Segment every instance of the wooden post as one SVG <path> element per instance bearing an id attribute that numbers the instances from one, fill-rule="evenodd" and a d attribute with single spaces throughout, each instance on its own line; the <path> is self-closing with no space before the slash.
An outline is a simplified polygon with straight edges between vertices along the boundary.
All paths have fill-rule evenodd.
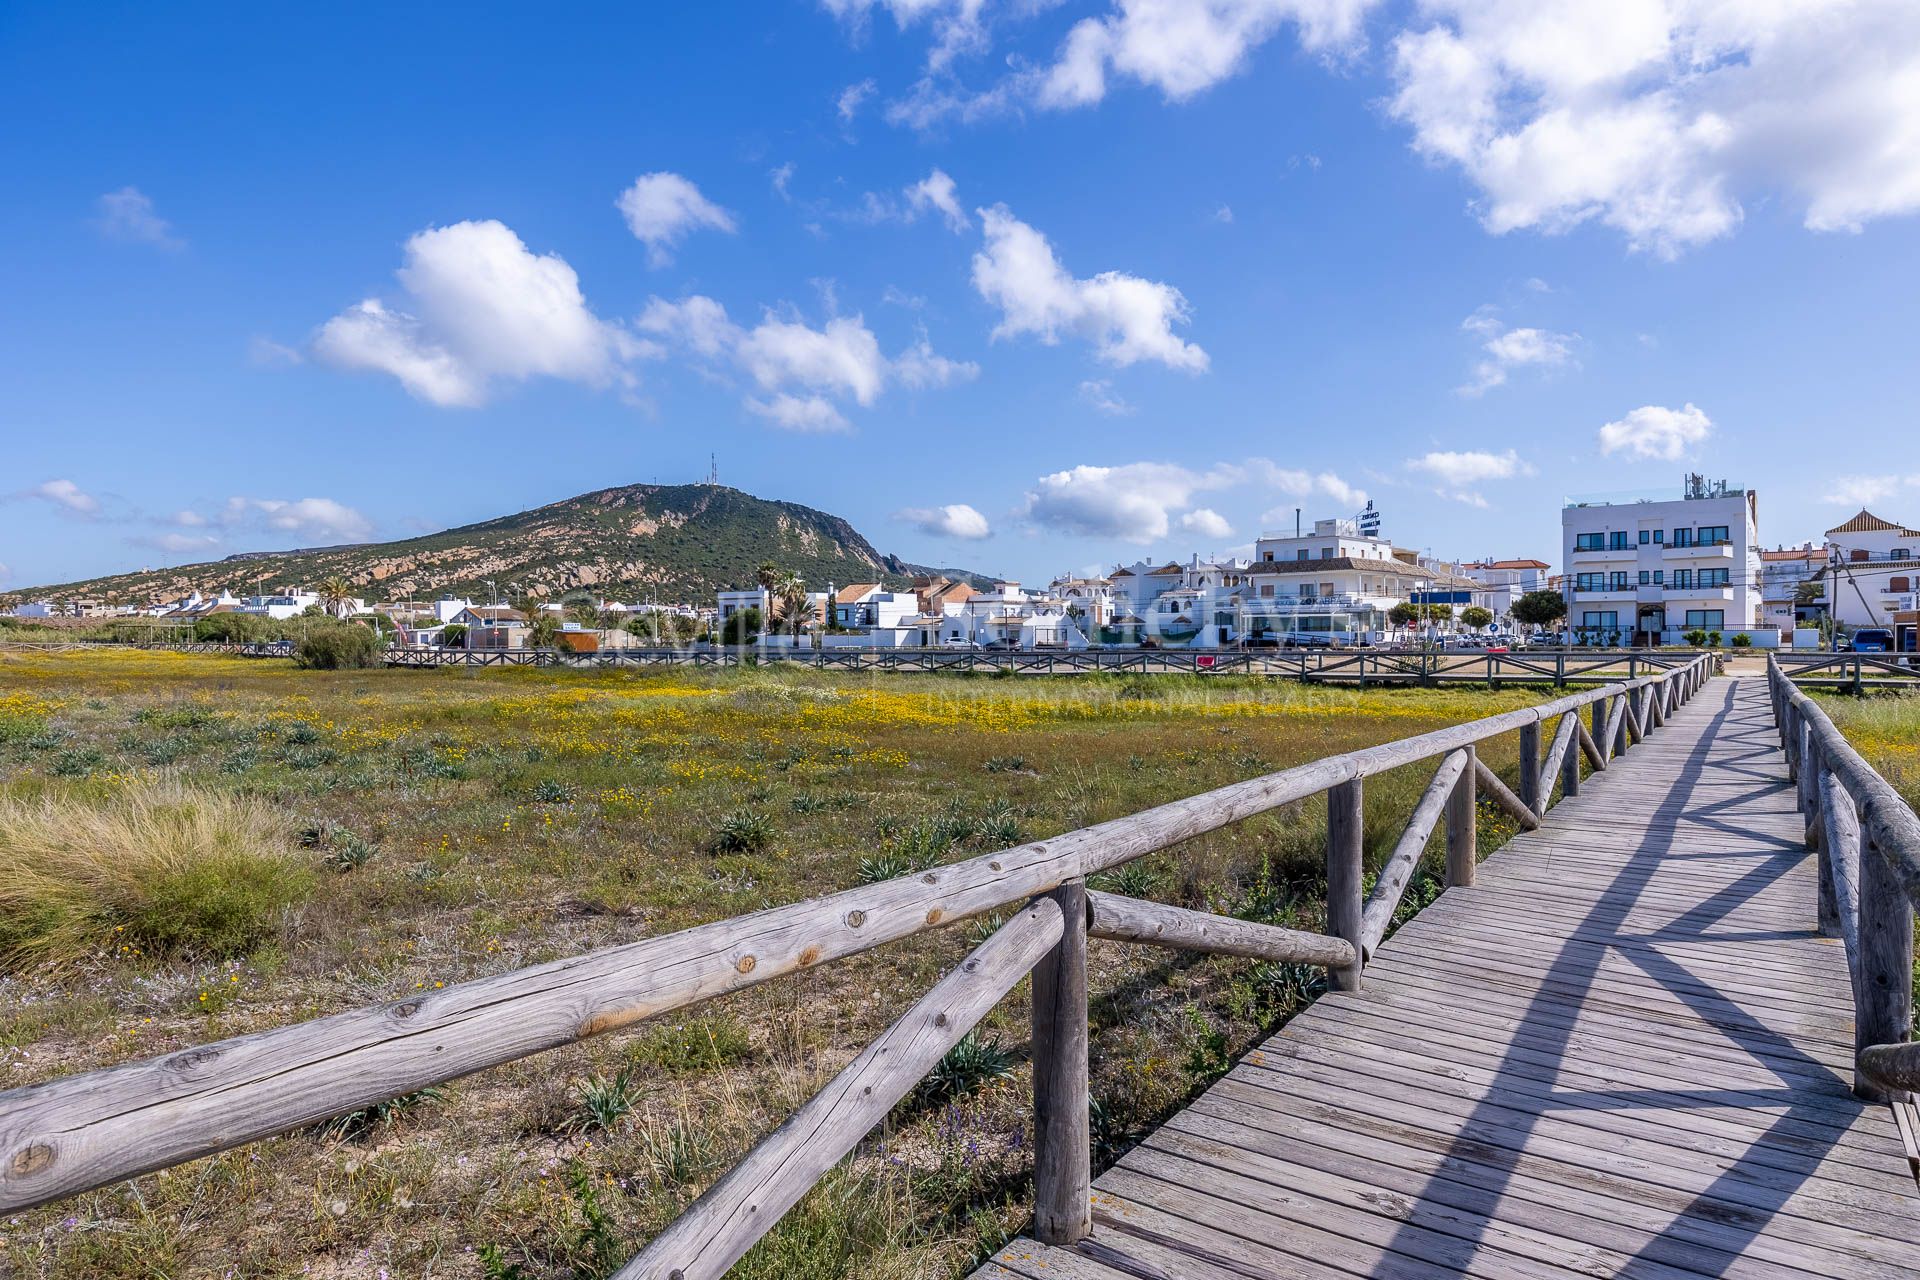
<path id="1" fill-rule="evenodd" d="M 1358 778 L 1331 786 L 1328 792 L 1327 865 L 1328 895 L 1328 933 L 1351 942 L 1355 950 L 1355 961 L 1349 968 L 1328 970 L 1332 989 L 1351 992 L 1360 990 L 1364 931 L 1363 872 L 1363 785 Z"/>
<path id="2" fill-rule="evenodd" d="M 1579 794 L 1581 777 L 1580 772 L 1581 751 L 1577 742 L 1578 726 L 1578 710 L 1568 713 L 1576 723 L 1576 741 L 1570 745 L 1563 757 L 1561 768 L 1561 782 L 1563 798 L 1572 798 Z"/>
<path id="3" fill-rule="evenodd" d="M 1818 740 L 1809 731 L 1802 740 L 1800 749 L 1801 761 L 1797 783 L 1797 799 L 1799 810 L 1804 820 L 1809 824 L 1817 824 L 1820 800 L 1820 781 L 1822 770 Z"/>
<path id="4" fill-rule="evenodd" d="M 1907 1042 L 1912 1030 L 1911 994 L 1913 977 L 1913 909 L 1904 887 L 1883 855 L 1873 845 L 1863 822 L 1859 850 L 1858 954 L 1856 975 L 1856 1053 L 1869 1045 Z M 1889 1100 L 1889 1092 L 1877 1085 L 1856 1067 L 1854 1094 L 1875 1102 Z"/>
<path id="5" fill-rule="evenodd" d="M 1606 733 L 1609 717 L 1610 699 L 1599 699 L 1590 704 L 1591 726 L 1591 737 L 1600 755 L 1602 766 L 1613 757 L 1613 743 Z"/>
<path id="6" fill-rule="evenodd" d="M 1520 763 L 1519 798 L 1523 805 L 1537 814 L 1542 811 L 1541 796 L 1541 730 L 1538 721 L 1521 727 L 1519 734 Z"/>
<path id="7" fill-rule="evenodd" d="M 1783 748 L 1788 780 L 1796 783 L 1799 776 L 1799 756 L 1803 732 L 1799 709 L 1789 702 L 1786 715 Z"/>
<path id="8" fill-rule="evenodd" d="M 1837 786 L 1835 779 L 1820 765 L 1815 771 L 1819 777 L 1815 790 L 1815 816 L 1808 824 L 1807 840 L 1817 851 L 1817 917 L 1819 934 L 1828 937 L 1843 937 L 1835 886 L 1833 861 L 1836 852 L 1826 834 L 1828 827 L 1824 812 L 1827 791 L 1844 797 L 1844 789 Z M 1851 855 L 1854 850 L 1843 850 L 1842 855 Z"/>
<path id="9" fill-rule="evenodd" d="M 1476 794 L 1477 790 L 1476 751 L 1473 746 L 1463 748 L 1467 754 L 1467 765 L 1449 798 L 1446 813 L 1446 882 L 1449 887 L 1469 887 L 1474 884 L 1477 866 Z"/>
<path id="10" fill-rule="evenodd" d="M 1032 1005 L 1035 1135 L 1035 1238 L 1045 1244 L 1068 1247 L 1091 1234 L 1091 1165 L 1088 1058 L 1087 945 L 1088 900 L 1084 880 L 1068 882 L 1049 895 L 1059 906 L 1064 926 L 1060 943 L 1034 968 Z"/>

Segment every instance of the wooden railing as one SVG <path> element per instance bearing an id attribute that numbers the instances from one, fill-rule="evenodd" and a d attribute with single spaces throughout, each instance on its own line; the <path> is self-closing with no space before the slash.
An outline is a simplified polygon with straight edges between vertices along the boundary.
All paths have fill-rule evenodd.
<path id="1" fill-rule="evenodd" d="M 619 648 L 584 654 L 554 649 L 467 649 L 408 646 L 387 649 L 384 659 L 393 666 L 527 666 L 586 669 L 656 666 L 726 667 L 748 663 L 788 663 L 821 669 L 867 672 L 1005 672 L 1011 674 L 1068 674 L 1081 672 L 1238 674 L 1298 679 L 1307 682 L 1434 686 L 1459 683 L 1567 686 L 1571 684 L 1624 681 L 1687 664 L 1700 656 L 1693 650 L 1523 650 L 1507 653 L 1373 649 L 1250 650 L 1192 650 L 1182 649 L 992 650 L 937 648 L 800 648 L 745 646 L 722 648 Z"/>
<path id="2" fill-rule="evenodd" d="M 718 1277 L 866 1135 L 1025 974 L 1034 974 L 1035 1236 L 1048 1243 L 1071 1243 L 1091 1230 L 1086 939 L 1094 937 L 1324 966 L 1335 988 L 1356 991 L 1431 835 L 1444 819 L 1447 883 L 1471 886 L 1477 865 L 1475 803 L 1482 790 L 1526 828 L 1540 824 L 1555 790 L 1578 792 L 1581 756 L 1597 771 L 1666 721 L 1713 673 L 1706 655 L 1652 675 L 1277 772 L 1055 837 L 814 899 L 181 1052 L 0 1093 L 0 1211 L 18 1210 L 244 1144 L 962 920 L 1011 907 L 1016 913 L 618 1273 L 620 1280 Z M 1088 890 L 1087 878 L 1173 844 L 1326 792 L 1328 935 L 1312 934 Z M 1371 897 L 1363 896 L 1362 798 L 1366 778 L 1433 758 L 1440 764 L 1380 871 Z M 1510 732 L 1520 735 L 1517 793 L 1478 757 L 1481 745 Z"/>
<path id="3" fill-rule="evenodd" d="M 1818 922 L 1824 936 L 1843 938 L 1853 988 L 1856 1044 L 1855 1093 L 1872 1100 L 1887 1100 L 1920 1088 L 1920 1044 L 1911 1043 L 1915 904 L 1920 902 L 1920 818 L 1854 748 L 1813 699 L 1799 689 L 1778 661 L 1769 660 L 1769 690 L 1790 778 L 1795 782 L 1798 806 L 1806 821 L 1806 844 L 1819 852 Z"/>
<path id="4" fill-rule="evenodd" d="M 1777 666 L 1786 677 L 1798 686 L 1837 688 L 1860 692 L 1870 688 L 1920 688 L 1920 655 L 1909 653 L 1794 653 L 1778 655 Z"/>

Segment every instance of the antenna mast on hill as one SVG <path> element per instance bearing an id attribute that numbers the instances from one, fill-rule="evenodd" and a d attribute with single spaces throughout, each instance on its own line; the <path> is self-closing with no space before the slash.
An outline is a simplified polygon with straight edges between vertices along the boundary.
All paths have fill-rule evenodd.
<path id="1" fill-rule="evenodd" d="M 710 468 L 706 483 L 709 487 L 718 487 L 717 459 L 716 455 L 710 454 Z"/>

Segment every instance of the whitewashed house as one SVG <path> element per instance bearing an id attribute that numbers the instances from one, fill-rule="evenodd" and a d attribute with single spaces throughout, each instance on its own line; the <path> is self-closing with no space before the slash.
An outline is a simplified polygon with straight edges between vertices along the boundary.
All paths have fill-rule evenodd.
<path id="1" fill-rule="evenodd" d="M 1894 628 L 1894 614 L 1920 608 L 1915 592 L 1920 589 L 1920 532 L 1909 526 L 1885 520 L 1863 509 L 1853 518 L 1826 532 L 1824 569 L 1831 613 L 1847 632 L 1862 627 Z"/>
<path id="2" fill-rule="evenodd" d="M 1249 643 L 1318 639 L 1346 643 L 1384 640 L 1393 627 L 1389 614 L 1395 605 L 1412 600 L 1453 605 L 1471 604 L 1483 585 L 1443 567 L 1420 564 L 1416 553 L 1395 547 L 1391 541 L 1349 519 L 1316 520 L 1311 532 L 1264 536 L 1255 543 L 1255 557 L 1246 572 L 1247 587 L 1242 593 L 1240 632 Z"/>

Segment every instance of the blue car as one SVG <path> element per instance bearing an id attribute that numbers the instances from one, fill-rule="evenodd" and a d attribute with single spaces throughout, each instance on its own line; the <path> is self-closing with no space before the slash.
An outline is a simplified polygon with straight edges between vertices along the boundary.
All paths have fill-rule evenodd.
<path id="1" fill-rule="evenodd" d="M 1856 630 L 1851 638 L 1853 651 L 1861 653 L 1888 653 L 1893 651 L 1893 637 L 1890 630 L 1882 628 L 1862 628 Z"/>

